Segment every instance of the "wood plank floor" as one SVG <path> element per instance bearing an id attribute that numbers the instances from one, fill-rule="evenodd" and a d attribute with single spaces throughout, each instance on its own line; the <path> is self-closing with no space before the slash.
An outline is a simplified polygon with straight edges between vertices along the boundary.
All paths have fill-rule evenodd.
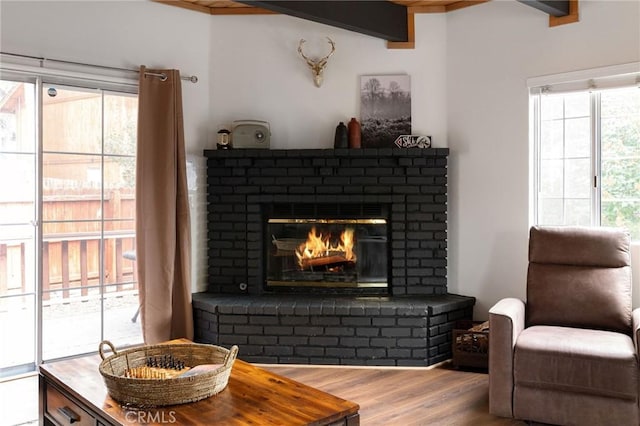
<path id="1" fill-rule="evenodd" d="M 260 366 L 279 374 L 359 404 L 361 425 L 401 426 L 474 425 L 527 425 L 523 422 L 489 415 L 488 404 L 488 374 L 479 372 L 459 370 L 445 364 L 434 368 L 396 368 L 309 366 L 263 365 Z"/>

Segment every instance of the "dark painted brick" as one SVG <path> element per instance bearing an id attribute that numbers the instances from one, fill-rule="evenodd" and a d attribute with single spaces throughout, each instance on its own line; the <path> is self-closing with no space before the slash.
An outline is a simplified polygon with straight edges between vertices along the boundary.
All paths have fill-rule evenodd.
<path id="1" fill-rule="evenodd" d="M 278 336 L 278 343 L 284 345 L 289 345 L 294 346 L 305 345 L 309 343 L 309 337 L 305 336 L 295 335 L 297 336 Z"/>
<path id="2" fill-rule="evenodd" d="M 332 357 L 338 357 L 343 359 L 354 358 L 356 355 L 356 350 L 353 348 L 330 347 L 329 347 L 325 348 L 325 355 Z"/>
<path id="3" fill-rule="evenodd" d="M 277 337 L 273 336 L 267 336 L 255 335 L 253 336 L 248 336 L 248 343 L 254 345 L 273 345 L 278 343 Z"/>
<path id="4" fill-rule="evenodd" d="M 322 335 L 324 331 L 322 327 L 314 327 L 296 326 L 298 327 L 294 327 L 295 333 L 296 335 L 315 336 Z M 332 334 L 330 333 L 326 333 L 330 335 Z"/>
<path id="5" fill-rule="evenodd" d="M 325 330 L 325 335 L 332 336 L 352 336 L 356 333 L 354 333 L 354 328 L 348 327 L 326 327 Z"/>
<path id="6" fill-rule="evenodd" d="M 361 337 L 341 337 L 339 342 L 341 346 L 350 347 L 369 347 L 369 338 Z"/>
<path id="7" fill-rule="evenodd" d="M 381 335 L 384 337 L 406 337 L 411 336 L 411 328 L 397 327 L 395 328 L 382 328 L 381 331 Z"/>
<path id="8" fill-rule="evenodd" d="M 321 326 L 335 326 L 340 325 L 341 321 L 340 317 L 330 316 L 318 316 L 316 317 L 311 317 L 311 324 Z M 324 305 L 323 307 L 323 314 L 326 314 Z M 328 311 L 330 307 L 326 307 Z"/>
<path id="9" fill-rule="evenodd" d="M 379 335 L 379 328 L 375 327 L 357 327 L 355 330 L 355 335 L 358 336 L 362 336 L 375 337 Z"/>
<path id="10" fill-rule="evenodd" d="M 325 353 L 325 348 L 323 347 L 296 347 L 295 350 L 295 354 L 301 356 L 323 356 Z"/>
<path id="11" fill-rule="evenodd" d="M 388 337 L 386 338 L 372 338 L 370 339 L 370 343 L 372 347 L 383 347 L 392 348 L 396 346 L 397 346 L 397 339 Z"/>
<path id="12" fill-rule="evenodd" d="M 363 358 L 383 358 L 387 356 L 386 349 L 376 348 L 357 348 L 356 351 L 357 356 Z"/>
<path id="13" fill-rule="evenodd" d="M 402 338 L 398 339 L 398 345 L 399 347 L 410 348 L 421 347 L 425 347 L 427 346 L 426 339 L 422 338 Z"/>
<path id="14" fill-rule="evenodd" d="M 339 341 L 339 337 L 329 337 L 317 336 L 315 337 L 310 337 L 309 340 L 309 344 L 315 346 L 337 346 Z"/>

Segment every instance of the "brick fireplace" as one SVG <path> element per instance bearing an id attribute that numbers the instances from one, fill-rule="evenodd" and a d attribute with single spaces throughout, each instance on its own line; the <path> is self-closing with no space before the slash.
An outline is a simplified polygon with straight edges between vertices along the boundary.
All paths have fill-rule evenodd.
<path id="1" fill-rule="evenodd" d="M 238 344 L 245 360 L 260 362 L 385 365 L 429 365 L 449 358 L 451 354 L 450 332 L 457 319 L 470 319 L 475 299 L 447 293 L 447 149 L 281 150 L 224 150 L 206 151 L 208 176 L 208 292 L 194 295 L 194 306 L 197 340 L 225 345 Z M 376 258 L 368 263 L 385 266 L 374 275 L 386 275 L 385 285 L 342 285 L 334 286 L 312 282 L 298 288 L 294 286 L 269 286 L 267 277 L 276 242 L 298 241 L 271 224 L 272 217 L 285 220 L 339 223 L 375 220 L 385 224 L 384 230 L 366 230 L 367 238 L 359 236 L 359 261 L 376 246 Z M 360 268 L 353 281 L 359 283 L 383 280 L 367 278 Z M 336 281 L 326 270 L 322 275 Z"/>

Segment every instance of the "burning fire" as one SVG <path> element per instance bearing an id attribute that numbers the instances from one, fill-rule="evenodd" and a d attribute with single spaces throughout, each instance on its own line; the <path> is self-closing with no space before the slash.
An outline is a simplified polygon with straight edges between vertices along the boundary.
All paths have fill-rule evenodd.
<path id="1" fill-rule="evenodd" d="M 308 234 L 306 242 L 301 244 L 296 250 L 296 254 L 300 268 L 305 268 L 309 266 L 320 265 L 343 262 L 356 262 L 356 256 L 353 251 L 354 241 L 354 230 L 351 228 L 347 228 L 340 234 L 340 241 L 331 241 L 331 232 L 324 235 L 316 231 L 314 226 Z M 311 259 L 318 259 L 315 262 Z M 323 262 L 321 259 L 327 260 Z"/>

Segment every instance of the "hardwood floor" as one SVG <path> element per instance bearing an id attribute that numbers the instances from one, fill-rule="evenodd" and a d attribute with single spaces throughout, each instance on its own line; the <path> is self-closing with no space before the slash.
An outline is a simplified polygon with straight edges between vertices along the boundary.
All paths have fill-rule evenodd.
<path id="1" fill-rule="evenodd" d="M 359 404 L 361 425 L 401 426 L 446 425 L 474 426 L 479 425 L 527 425 L 523 422 L 489 415 L 488 404 L 488 374 L 479 372 L 458 370 L 445 364 L 435 368 L 390 368 L 311 366 L 261 365 L 261 367 Z"/>
<path id="2" fill-rule="evenodd" d="M 389 368 L 270 365 L 260 365 L 276 373 L 328 392 L 345 399 L 358 403 L 360 407 L 361 426 L 426 426 L 453 425 L 457 426 L 526 425 L 525 422 L 491 416 L 488 411 L 488 375 L 482 372 L 457 370 L 447 364 L 434 368 Z M 0 383 L 0 425 L 24 425 L 37 419 L 37 378 L 35 377 Z M 5 413 L 14 415 L 8 417 Z"/>

